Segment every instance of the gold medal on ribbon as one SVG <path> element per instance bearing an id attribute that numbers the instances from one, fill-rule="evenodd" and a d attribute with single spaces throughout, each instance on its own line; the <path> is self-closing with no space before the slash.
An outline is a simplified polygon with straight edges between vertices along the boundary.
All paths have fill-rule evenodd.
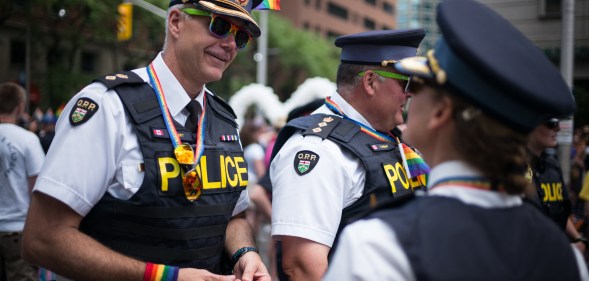
<path id="1" fill-rule="evenodd" d="M 202 182 L 198 174 L 194 168 L 185 173 L 182 179 L 185 194 L 187 199 L 192 202 L 199 198 L 202 192 Z"/>
<path id="2" fill-rule="evenodd" d="M 174 150 L 175 157 L 179 164 L 186 165 L 194 165 L 194 152 L 192 148 L 189 144 L 179 144 Z"/>

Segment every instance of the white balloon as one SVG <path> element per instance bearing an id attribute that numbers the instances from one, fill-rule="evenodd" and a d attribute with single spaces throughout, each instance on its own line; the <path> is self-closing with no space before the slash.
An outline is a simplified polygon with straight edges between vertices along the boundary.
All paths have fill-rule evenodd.
<path id="1" fill-rule="evenodd" d="M 274 92 L 272 88 L 259 84 L 253 83 L 242 88 L 238 91 L 229 99 L 229 103 L 237 115 L 237 122 L 240 127 L 243 125 L 245 113 L 250 106 L 255 105 L 259 111 L 273 126 L 280 127 L 284 124 L 289 112 L 296 107 L 304 105 L 318 98 L 324 98 L 332 94 L 336 91 L 336 85 L 327 78 L 317 77 L 306 79 L 296 90 L 286 102 L 282 103 Z"/>

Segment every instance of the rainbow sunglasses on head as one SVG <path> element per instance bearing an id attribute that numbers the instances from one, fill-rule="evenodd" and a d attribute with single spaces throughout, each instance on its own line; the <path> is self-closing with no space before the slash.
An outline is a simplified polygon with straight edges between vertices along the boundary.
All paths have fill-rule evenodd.
<path id="1" fill-rule="evenodd" d="M 250 34 L 244 30 L 233 24 L 227 19 L 220 15 L 204 11 L 194 8 L 184 8 L 180 10 L 190 15 L 197 16 L 211 16 L 211 21 L 209 27 L 210 33 L 216 37 L 223 38 L 229 35 L 230 33 L 234 35 L 235 41 L 238 49 L 245 48 L 249 42 L 251 38 Z"/>

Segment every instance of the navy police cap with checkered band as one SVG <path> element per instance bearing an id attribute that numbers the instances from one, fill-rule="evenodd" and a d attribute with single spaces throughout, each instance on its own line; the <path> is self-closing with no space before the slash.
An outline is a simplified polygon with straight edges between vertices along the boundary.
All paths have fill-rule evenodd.
<path id="1" fill-rule="evenodd" d="M 340 59 L 342 63 L 348 63 L 352 64 L 393 66 L 394 62 L 409 57 L 415 56 L 420 43 L 426 34 L 422 28 L 417 29 L 391 30 L 385 30 L 371 31 L 341 36 L 335 39 L 335 46 L 342 48 Z"/>
<path id="2" fill-rule="evenodd" d="M 405 74 L 426 78 L 448 88 L 453 92 L 479 107 L 485 112 L 511 127 L 528 133 L 549 116 L 570 116 L 576 109 L 574 98 L 558 70 L 550 61 L 543 52 L 507 21 L 491 9 L 478 2 L 470 0 L 447 0 L 438 5 L 437 20 L 442 35 L 434 50 L 428 51 L 427 57 L 417 57 L 405 59 L 395 65 L 398 71 Z"/>

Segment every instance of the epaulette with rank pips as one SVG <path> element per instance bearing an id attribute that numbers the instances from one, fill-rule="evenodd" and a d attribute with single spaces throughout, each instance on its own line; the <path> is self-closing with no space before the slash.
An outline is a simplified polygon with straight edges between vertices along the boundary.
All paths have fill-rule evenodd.
<path id="1" fill-rule="evenodd" d="M 146 83 L 142 78 L 135 73 L 131 71 L 124 72 L 113 74 L 106 75 L 96 79 L 92 82 L 100 82 L 104 84 L 109 90 L 123 84 L 137 84 Z"/>
<path id="2" fill-rule="evenodd" d="M 310 126 L 300 134 L 305 135 L 313 135 L 318 136 L 325 139 L 329 136 L 333 129 L 335 129 L 342 119 L 337 116 L 321 114 L 311 115 L 310 118 L 314 118 L 314 124 Z"/>

